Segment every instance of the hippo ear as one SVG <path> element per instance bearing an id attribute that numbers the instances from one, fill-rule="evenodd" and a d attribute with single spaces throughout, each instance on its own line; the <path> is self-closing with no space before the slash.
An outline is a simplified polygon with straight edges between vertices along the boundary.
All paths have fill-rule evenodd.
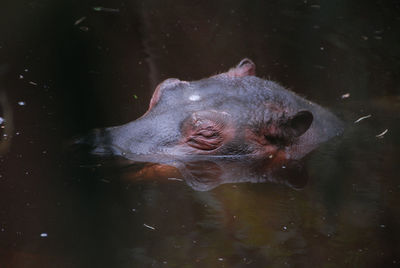
<path id="1" fill-rule="evenodd" d="M 241 60 L 239 64 L 235 67 L 230 69 L 226 74 L 230 77 L 237 77 L 254 76 L 256 67 L 254 63 L 250 59 L 246 58 L 242 60 Z"/>
<path id="2" fill-rule="evenodd" d="M 283 125 L 285 136 L 292 137 L 292 138 L 299 137 L 305 133 L 310 127 L 313 121 L 313 116 L 311 112 L 307 111 L 301 111 L 296 114 L 288 119 Z"/>

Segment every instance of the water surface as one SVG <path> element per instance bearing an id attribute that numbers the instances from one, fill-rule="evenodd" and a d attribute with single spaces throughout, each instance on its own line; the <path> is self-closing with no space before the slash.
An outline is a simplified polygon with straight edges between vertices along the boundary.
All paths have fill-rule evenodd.
<path id="1" fill-rule="evenodd" d="M 397 267 L 400 262 L 399 160 L 400 74 L 400 4 L 396 1 L 198 1 L 112 1 L 18 1 L 5 1 L 0 11 L 0 116 L 7 121 L 1 123 L 0 167 L 0 267 Z M 258 165 L 216 161 L 188 161 L 180 165 L 184 170 L 154 164 L 138 163 L 116 163 L 107 159 L 89 159 L 80 155 L 72 156 L 65 153 L 68 140 L 93 128 L 123 124 L 145 113 L 154 87 L 169 76 L 185 80 L 199 79 L 228 69 L 248 56 L 256 63 L 258 75 L 274 80 L 336 113 L 347 125 L 344 135 L 323 145 L 287 172 L 269 173 Z M 359 117 L 372 116 L 354 124 Z M 387 129 L 386 135 L 376 137 Z"/>

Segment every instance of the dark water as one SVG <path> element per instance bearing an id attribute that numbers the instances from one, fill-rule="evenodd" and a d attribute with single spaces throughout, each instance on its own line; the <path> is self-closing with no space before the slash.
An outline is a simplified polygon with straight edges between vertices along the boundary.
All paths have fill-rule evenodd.
<path id="1" fill-rule="evenodd" d="M 0 12 L 0 95 L 2 124 L 0 150 L 0 267 L 398 267 L 400 262 L 400 156 L 400 1 L 189 1 L 38 1 L 2 1 Z M 158 165 L 112 165 L 107 159 L 95 161 L 65 154 L 66 143 L 71 138 L 95 127 L 116 125 L 133 120 L 145 112 L 154 87 L 165 78 L 176 77 L 186 80 L 198 79 L 227 69 L 248 56 L 256 62 L 259 76 L 267 77 L 332 110 L 347 123 L 344 136 L 325 144 L 304 159 L 300 168 L 281 176 L 261 176 L 243 162 L 189 162 L 184 165 L 190 180 L 171 167 Z M 370 114 L 370 118 L 354 124 L 356 119 Z M 387 129 L 387 133 L 380 139 L 375 136 Z M 348 99 L 340 96 L 350 93 Z"/>

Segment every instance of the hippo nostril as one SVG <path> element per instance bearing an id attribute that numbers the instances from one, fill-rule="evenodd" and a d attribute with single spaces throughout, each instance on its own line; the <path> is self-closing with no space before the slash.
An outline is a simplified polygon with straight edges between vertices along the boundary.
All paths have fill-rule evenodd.
<path id="1" fill-rule="evenodd" d="M 256 68 L 254 63 L 250 59 L 246 58 L 242 60 L 241 60 L 239 64 L 234 68 L 230 69 L 227 73 L 224 73 L 230 77 L 234 77 L 238 78 L 248 76 L 254 76 L 255 74 L 255 70 Z"/>
<path id="2" fill-rule="evenodd" d="M 251 59 L 246 58 L 242 60 L 237 66 L 238 67 L 242 67 L 246 65 L 254 65 L 253 61 L 249 60 Z"/>

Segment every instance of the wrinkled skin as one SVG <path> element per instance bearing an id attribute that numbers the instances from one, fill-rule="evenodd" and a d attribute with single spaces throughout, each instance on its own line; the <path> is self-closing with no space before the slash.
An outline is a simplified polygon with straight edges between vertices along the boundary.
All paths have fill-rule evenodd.
<path id="1" fill-rule="evenodd" d="M 161 155 L 179 156 L 198 155 L 229 156 L 246 155 L 259 158 L 300 159 L 323 142 L 342 132 L 341 122 L 330 112 L 315 104 L 302 98 L 271 81 L 261 79 L 255 76 L 255 65 L 250 59 L 244 59 L 238 65 L 227 72 L 197 81 L 188 82 L 170 78 L 158 85 L 152 97 L 148 111 L 138 119 L 125 125 L 96 130 L 90 135 L 80 139 L 78 143 L 91 144 L 94 154 L 110 154 L 119 155 L 132 159 L 138 156 Z"/>

